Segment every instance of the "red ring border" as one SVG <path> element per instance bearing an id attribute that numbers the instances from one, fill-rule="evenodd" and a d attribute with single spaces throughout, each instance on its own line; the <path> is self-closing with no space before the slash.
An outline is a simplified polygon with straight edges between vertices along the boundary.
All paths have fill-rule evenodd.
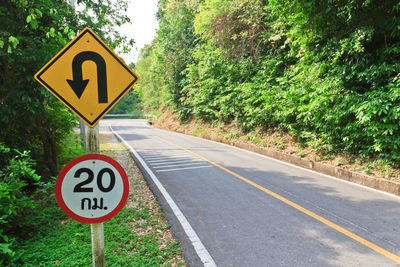
<path id="1" fill-rule="evenodd" d="M 107 156 L 100 154 L 87 154 L 74 159 L 69 162 L 61 171 L 57 178 L 55 187 L 55 191 L 56 199 L 59 205 L 66 215 L 73 219 L 82 223 L 92 224 L 95 223 L 100 223 L 108 220 L 115 216 L 124 207 L 128 197 L 129 193 L 129 182 L 126 173 L 122 167 L 118 162 L 111 158 Z M 69 209 L 64 201 L 62 197 L 61 189 L 65 176 L 69 171 L 73 167 L 79 163 L 87 160 L 101 160 L 106 162 L 110 164 L 115 167 L 118 172 L 121 176 L 123 183 L 123 194 L 120 202 L 117 207 L 107 214 L 101 217 L 95 218 L 86 218 L 78 215 Z"/>

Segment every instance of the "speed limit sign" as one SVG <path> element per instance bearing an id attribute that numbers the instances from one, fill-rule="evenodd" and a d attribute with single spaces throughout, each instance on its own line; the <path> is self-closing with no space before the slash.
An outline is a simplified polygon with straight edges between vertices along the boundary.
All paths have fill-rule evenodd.
<path id="1" fill-rule="evenodd" d="M 74 220 L 84 223 L 100 223 L 110 219 L 116 215 L 124 206 L 128 197 L 129 191 L 129 184 L 126 173 L 118 162 L 111 158 L 100 154 L 89 154 L 74 159 L 65 166 L 60 173 L 57 179 L 55 189 L 57 202 L 65 213 Z"/>

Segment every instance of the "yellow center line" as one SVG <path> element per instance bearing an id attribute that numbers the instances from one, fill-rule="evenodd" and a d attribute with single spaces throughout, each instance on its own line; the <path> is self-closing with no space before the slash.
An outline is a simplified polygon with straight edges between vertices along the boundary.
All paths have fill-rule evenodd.
<path id="1" fill-rule="evenodd" d="M 367 240 L 334 223 L 305 208 L 266 188 L 224 167 L 194 152 L 158 136 L 151 134 L 152 136 L 161 140 L 169 144 L 185 151 L 215 166 L 226 172 L 247 183 L 255 187 L 273 197 L 279 200 L 303 213 L 308 215 L 313 218 L 332 228 L 356 241 L 369 248 L 398 263 L 400 263 L 400 257 Z"/>

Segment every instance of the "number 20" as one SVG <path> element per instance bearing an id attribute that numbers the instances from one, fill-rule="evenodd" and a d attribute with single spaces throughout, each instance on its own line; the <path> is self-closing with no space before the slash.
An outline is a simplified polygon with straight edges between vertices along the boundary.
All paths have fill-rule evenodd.
<path id="1" fill-rule="evenodd" d="M 103 192 L 109 192 L 114 188 L 115 184 L 115 175 L 113 171 L 108 168 L 104 168 L 99 171 L 99 172 L 97 176 L 97 185 L 99 189 Z M 77 184 L 74 188 L 73 192 L 93 192 L 93 187 L 82 187 L 89 184 L 93 181 L 94 177 L 94 175 L 93 171 L 87 168 L 79 168 L 75 173 L 74 177 L 79 179 L 82 173 L 87 173 L 89 177 L 85 180 Z M 104 187 L 103 182 L 103 174 L 108 173 L 110 177 L 110 184 L 106 187 Z"/>

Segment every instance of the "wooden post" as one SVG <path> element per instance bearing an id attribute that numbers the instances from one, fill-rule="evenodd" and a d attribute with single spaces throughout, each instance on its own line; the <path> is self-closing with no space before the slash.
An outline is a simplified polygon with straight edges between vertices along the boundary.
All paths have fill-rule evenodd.
<path id="1" fill-rule="evenodd" d="M 86 137 L 85 130 L 87 127 L 83 120 L 81 119 L 79 120 L 80 134 L 82 147 L 85 151 L 86 149 Z"/>
<path id="2" fill-rule="evenodd" d="M 103 223 L 97 223 L 95 224 L 91 224 L 91 233 L 92 245 L 92 249 L 93 267 L 104 267 L 105 265 L 104 243 L 104 227 Z"/>
<path id="3" fill-rule="evenodd" d="M 105 267 L 104 240 L 104 227 L 103 223 L 97 223 L 95 224 L 91 224 L 91 231 L 92 251 L 93 267 Z M 95 127 L 91 128 L 84 124 L 85 130 L 84 129 L 85 140 L 85 148 L 87 153 L 99 153 L 100 150 L 99 145 L 99 128 L 98 123 Z"/>
<path id="4" fill-rule="evenodd" d="M 85 123 L 84 127 L 85 143 L 85 149 L 87 153 L 98 153 L 100 152 L 99 145 L 99 128 L 98 124 L 94 127 L 92 128 L 88 127 Z"/>

